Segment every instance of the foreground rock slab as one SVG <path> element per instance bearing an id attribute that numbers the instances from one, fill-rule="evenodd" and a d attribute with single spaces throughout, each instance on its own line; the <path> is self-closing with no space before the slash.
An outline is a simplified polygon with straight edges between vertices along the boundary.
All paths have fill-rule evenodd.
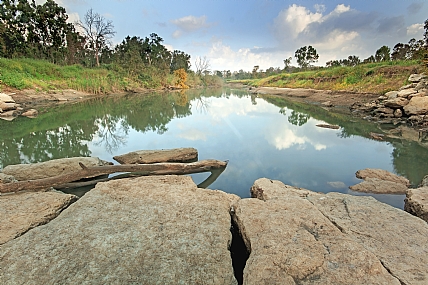
<path id="1" fill-rule="evenodd" d="M 0 283 L 5 285 L 14 284 L 237 284 L 233 274 L 231 258 L 228 250 L 231 240 L 229 208 L 239 197 L 219 191 L 198 189 L 189 176 L 151 176 L 131 179 L 125 179 L 101 183 L 48 224 L 31 230 L 23 236 L 7 243 L 0 248 Z"/>
<path id="2" fill-rule="evenodd" d="M 55 192 L 40 192 L 38 193 L 24 193 L 0 196 L 0 215 L 1 219 L 0 226 L 0 245 L 20 236 L 36 226 L 42 225 L 47 223 L 58 216 L 61 212 L 64 209 L 77 200 L 77 196 Z"/>
<path id="3" fill-rule="evenodd" d="M 252 188 L 252 196 L 259 199 L 243 199 L 236 204 L 234 218 L 238 224 L 247 246 L 251 252 L 244 273 L 244 284 L 424 284 L 428 284 L 428 225 L 423 221 L 401 210 L 379 202 L 370 197 L 360 197 L 337 193 L 322 194 L 285 185 L 280 182 L 267 179 L 258 179 Z"/>
<path id="4" fill-rule="evenodd" d="M 424 221 L 428 222 L 428 187 L 420 187 L 422 188 L 413 189 L 409 189 L 406 194 L 405 204 L 404 206 L 404 210 L 424 220 Z"/>
<path id="5" fill-rule="evenodd" d="M 74 172 L 82 169 L 79 164 L 80 162 L 87 167 L 101 166 L 111 164 L 96 157 L 74 157 L 72 158 L 66 158 L 56 159 L 44 162 L 39 163 L 27 164 L 9 165 L 4 168 L 2 172 L 8 175 L 12 175 L 16 179 L 20 181 L 25 180 L 30 180 L 41 179 L 60 175 Z"/>
<path id="6" fill-rule="evenodd" d="M 382 180 L 389 181 L 402 184 L 408 186 L 410 186 L 410 181 L 404 177 L 396 175 L 385 170 L 381 169 L 372 169 L 368 168 L 366 169 L 358 170 L 356 173 L 356 177 L 361 179 L 374 178 L 380 179 Z"/>
<path id="7" fill-rule="evenodd" d="M 349 187 L 350 189 L 354 191 L 367 193 L 384 194 L 406 194 L 408 187 L 400 183 L 393 182 L 379 179 L 375 178 L 367 178 L 363 182 Z"/>
<path id="8" fill-rule="evenodd" d="M 198 151 L 194 148 L 179 148 L 175 149 L 149 150 L 143 150 L 132 152 L 126 154 L 112 157 L 121 164 L 148 164 L 152 163 L 173 162 L 192 162 L 197 161 L 198 157 Z"/>
<path id="9" fill-rule="evenodd" d="M 240 230 L 246 245 L 251 253 L 244 270 L 244 284 L 400 284 L 399 280 L 392 276 L 382 265 L 378 258 L 351 237 L 343 233 L 335 226 L 305 197 L 310 192 L 290 187 L 285 187 L 281 182 L 264 179 L 258 179 L 252 189 L 252 195 L 260 199 L 242 199 L 234 206 L 235 210 L 234 219 Z"/>

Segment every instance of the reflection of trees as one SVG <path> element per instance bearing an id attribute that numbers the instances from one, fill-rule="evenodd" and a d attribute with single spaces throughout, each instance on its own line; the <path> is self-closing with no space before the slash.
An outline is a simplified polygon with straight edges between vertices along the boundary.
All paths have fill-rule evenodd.
<path id="1" fill-rule="evenodd" d="M 288 116 L 288 122 L 289 122 L 294 125 L 301 126 L 305 124 L 310 119 L 310 115 L 303 113 L 298 112 L 294 110 L 293 110 L 290 116 Z"/>
<path id="2" fill-rule="evenodd" d="M 117 117 L 114 117 L 108 114 L 103 115 L 105 116 L 95 119 L 94 124 L 98 126 L 97 135 L 99 139 L 95 144 L 98 145 L 104 145 L 107 152 L 111 153 L 115 150 L 117 150 L 120 146 L 125 145 L 126 141 L 126 137 L 129 130 L 129 126 Z"/>

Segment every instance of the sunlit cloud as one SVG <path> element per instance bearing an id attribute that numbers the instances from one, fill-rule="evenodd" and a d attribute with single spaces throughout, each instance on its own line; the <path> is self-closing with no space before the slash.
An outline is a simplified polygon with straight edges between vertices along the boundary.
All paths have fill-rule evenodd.
<path id="1" fill-rule="evenodd" d="M 414 36 L 418 34 L 422 34 L 422 33 L 424 29 L 424 25 L 422 24 L 417 24 L 419 23 L 415 24 L 414 24 L 408 27 L 407 28 L 407 35 L 412 36 Z"/>
<path id="2" fill-rule="evenodd" d="M 191 33 L 205 28 L 209 28 L 212 24 L 207 22 L 207 17 L 205 16 L 196 17 L 196 16 L 189 15 L 178 19 L 172 20 L 170 22 L 179 28 L 173 33 L 173 37 L 176 38 L 180 37 L 184 34 L 187 33 Z"/>

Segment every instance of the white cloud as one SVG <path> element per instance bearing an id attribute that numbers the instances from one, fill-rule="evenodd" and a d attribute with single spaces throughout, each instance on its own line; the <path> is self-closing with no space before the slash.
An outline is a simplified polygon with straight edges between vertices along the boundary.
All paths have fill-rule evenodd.
<path id="1" fill-rule="evenodd" d="M 407 28 L 407 35 L 412 36 L 419 34 L 422 34 L 423 29 L 424 25 L 422 24 L 414 24 L 408 27 Z"/>
<path id="2" fill-rule="evenodd" d="M 204 28 L 208 28 L 213 24 L 207 23 L 207 17 L 205 16 L 198 17 L 190 15 L 191 16 L 186 16 L 178 19 L 172 20 L 170 22 L 175 25 L 177 26 L 178 30 L 177 30 L 173 33 L 173 37 L 177 38 L 181 36 L 185 33 L 189 33 L 194 32 L 200 30 Z"/>

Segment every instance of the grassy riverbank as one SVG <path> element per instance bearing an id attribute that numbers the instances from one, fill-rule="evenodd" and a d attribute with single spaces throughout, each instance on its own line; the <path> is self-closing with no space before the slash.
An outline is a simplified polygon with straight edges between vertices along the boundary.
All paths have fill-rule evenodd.
<path id="1" fill-rule="evenodd" d="M 135 90 L 150 89 L 161 89 L 166 87 L 175 86 L 176 79 L 173 74 L 165 73 L 160 74 L 158 71 L 150 67 L 138 74 L 130 74 L 116 65 L 107 65 L 97 68 L 86 68 L 79 65 L 60 66 L 43 60 L 27 59 L 23 58 L 17 59 L 10 59 L 0 58 L 0 91 L 7 88 L 20 90 L 29 89 L 33 89 L 37 91 L 42 91 L 72 89 L 83 92 L 94 94 L 99 94 L 112 93 Z M 203 86 L 206 85 L 212 86 L 221 85 L 222 80 L 216 76 L 204 76 L 201 78 L 193 73 L 188 73 L 186 84 L 191 87 Z"/>
<path id="2" fill-rule="evenodd" d="M 243 80 L 239 82 L 256 87 L 264 86 L 269 87 L 308 88 L 323 90 L 342 90 L 356 92 L 365 92 L 382 94 L 392 90 L 397 90 L 402 86 L 408 84 L 407 80 L 410 74 L 423 72 L 427 70 L 416 61 L 390 61 L 376 63 L 362 64 L 352 67 L 341 67 L 323 68 L 312 70 L 293 73 L 284 73 L 260 79 Z"/>

